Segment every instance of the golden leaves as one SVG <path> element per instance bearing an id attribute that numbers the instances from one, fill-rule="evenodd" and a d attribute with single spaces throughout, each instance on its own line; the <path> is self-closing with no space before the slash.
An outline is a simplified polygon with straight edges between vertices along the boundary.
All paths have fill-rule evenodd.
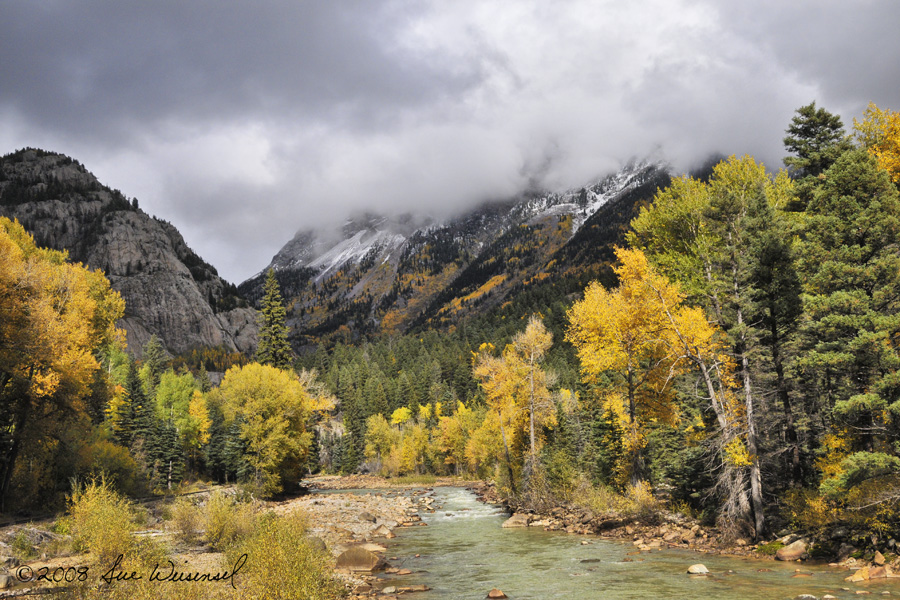
<path id="1" fill-rule="evenodd" d="M 888 109 L 879 109 L 874 103 L 870 103 L 866 110 L 862 121 L 854 120 L 854 127 L 858 139 L 868 151 L 878 159 L 879 166 L 889 172 L 893 183 L 900 183 L 900 112 L 895 112 Z"/>

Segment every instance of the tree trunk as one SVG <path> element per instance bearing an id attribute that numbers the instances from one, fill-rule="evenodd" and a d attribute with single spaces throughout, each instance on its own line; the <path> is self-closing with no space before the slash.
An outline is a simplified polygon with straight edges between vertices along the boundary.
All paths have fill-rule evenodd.
<path id="1" fill-rule="evenodd" d="M 510 483 L 510 487 L 513 494 L 516 493 L 513 470 L 511 464 L 510 452 L 505 434 L 505 429 L 503 425 L 502 414 L 501 410 L 498 407 L 498 414 L 502 439 L 504 446 L 506 461 Z"/>
<path id="2" fill-rule="evenodd" d="M 4 468 L 0 482 L 0 512 L 5 512 L 6 508 L 6 503 L 16 460 L 21 449 L 22 440 L 27 422 L 30 406 L 29 399 L 23 398 L 13 426 L 12 443 L 10 449 L 5 458 L 4 464 Z"/>
<path id="3" fill-rule="evenodd" d="M 780 351 L 780 340 L 778 332 L 776 319 L 772 315 L 770 328 L 771 338 L 770 346 L 776 373 L 776 386 L 778 396 L 782 403 L 785 414 L 785 426 L 786 440 L 791 451 L 791 481 L 793 485 L 799 484 L 802 479 L 802 470 L 800 458 L 799 438 L 795 426 L 791 400 L 784 374 L 784 368 Z"/>

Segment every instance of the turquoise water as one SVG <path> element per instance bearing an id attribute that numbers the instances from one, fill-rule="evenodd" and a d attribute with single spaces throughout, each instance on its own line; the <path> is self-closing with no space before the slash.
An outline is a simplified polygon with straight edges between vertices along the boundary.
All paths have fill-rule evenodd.
<path id="1" fill-rule="evenodd" d="M 431 591 L 408 596 L 417 600 L 482 600 L 492 588 L 499 588 L 513 600 L 526 599 L 542 600 L 591 598 L 616 599 L 687 599 L 704 598 L 745 600 L 793 598 L 801 593 L 819 596 L 829 593 L 840 598 L 856 597 L 855 590 L 868 590 L 875 596 L 888 589 L 895 596 L 900 594 L 900 580 L 883 580 L 866 584 L 850 584 L 843 581 L 849 571 L 824 566 L 722 557 L 679 550 L 667 550 L 640 553 L 629 543 L 534 529 L 502 529 L 501 525 L 508 515 L 499 508 L 478 502 L 471 492 L 458 488 L 434 488 L 436 513 L 421 513 L 427 527 L 400 528 L 387 549 L 391 565 L 413 570 L 414 574 L 401 577 L 386 575 L 391 585 L 427 584 Z M 687 567 L 702 562 L 712 572 L 711 576 L 686 575 Z M 798 568 L 811 577 L 792 577 Z"/>

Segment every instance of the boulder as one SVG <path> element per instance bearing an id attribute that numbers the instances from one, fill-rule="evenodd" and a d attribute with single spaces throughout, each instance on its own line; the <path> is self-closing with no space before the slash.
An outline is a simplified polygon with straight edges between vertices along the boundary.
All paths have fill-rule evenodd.
<path id="1" fill-rule="evenodd" d="M 3 574 L 0 574 L 0 590 L 9 588 L 13 586 L 13 579 L 7 575 Z"/>
<path id="2" fill-rule="evenodd" d="M 868 567 L 863 567 L 844 580 L 846 581 L 854 583 L 869 580 L 870 576 Z"/>
<path id="3" fill-rule="evenodd" d="M 687 571 L 688 574 L 708 574 L 709 571 L 705 565 L 699 563 L 690 566 Z"/>
<path id="4" fill-rule="evenodd" d="M 876 551 L 873 560 L 874 564 L 878 566 L 883 566 L 885 563 L 885 558 L 880 551 Z"/>
<path id="5" fill-rule="evenodd" d="M 369 550 L 358 546 L 354 546 L 346 550 L 337 557 L 336 566 L 339 569 L 346 569 L 350 571 L 373 571 L 378 570 L 384 567 L 384 559 L 380 556 Z"/>
<path id="6" fill-rule="evenodd" d="M 510 528 L 527 527 L 530 519 L 529 515 L 521 513 L 514 514 L 502 524 L 502 528 Z"/>
<path id="7" fill-rule="evenodd" d="M 492 599 L 504 599 L 509 597 L 500 590 L 496 588 L 488 591 L 487 598 Z"/>
<path id="8" fill-rule="evenodd" d="M 807 554 L 808 546 L 804 540 L 798 539 L 790 544 L 779 549 L 776 553 L 776 559 L 783 561 L 791 561 L 801 559 Z"/>
<path id="9" fill-rule="evenodd" d="M 385 537 L 389 538 L 392 536 L 392 532 L 389 528 L 382 524 L 377 527 L 371 532 L 373 536 L 380 537 Z"/>
<path id="10" fill-rule="evenodd" d="M 366 512 L 361 512 L 359 515 L 360 520 L 365 521 L 372 522 L 372 523 L 376 522 L 376 517 L 370 513 Z"/>

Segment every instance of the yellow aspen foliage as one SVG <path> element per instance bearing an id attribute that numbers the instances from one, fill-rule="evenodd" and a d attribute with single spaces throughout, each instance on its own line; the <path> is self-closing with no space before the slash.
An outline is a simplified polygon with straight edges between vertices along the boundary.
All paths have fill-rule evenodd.
<path id="1" fill-rule="evenodd" d="M 181 432 L 189 444 L 199 447 L 209 443 L 210 439 L 210 430 L 212 423 L 209 414 L 205 396 L 198 390 L 194 390 L 188 409 L 189 420 L 191 425 L 190 432 Z"/>
<path id="2" fill-rule="evenodd" d="M 751 457 L 743 440 L 740 436 L 734 436 L 724 447 L 724 457 L 726 464 L 736 467 L 741 467 L 750 466 L 752 463 Z"/>
<path id="3" fill-rule="evenodd" d="M 405 423 L 411 419 L 412 415 L 411 410 L 407 407 L 404 406 L 397 409 L 392 413 L 391 420 L 391 424 L 399 426 Z"/>
<path id="4" fill-rule="evenodd" d="M 868 151 L 878 159 L 879 166 L 889 172 L 893 183 L 900 183 L 900 112 L 896 112 L 886 109 L 881 109 L 871 102 L 866 109 L 862 122 L 854 119 L 854 127 L 858 139 Z"/>
<path id="5" fill-rule="evenodd" d="M 255 363 L 233 367 L 227 371 L 219 388 L 209 394 L 221 403 L 227 424 L 239 421 L 240 435 L 247 445 L 246 459 L 254 470 L 256 482 L 265 494 L 270 495 L 281 491 L 284 478 L 298 478 L 312 440 L 311 434 L 306 431 L 306 422 L 311 413 L 314 402 L 295 372 Z"/>
<path id="6" fill-rule="evenodd" d="M 102 273 L 67 261 L 67 253 L 38 248 L 29 234 L 17 223 L 0 216 L 0 385 L 0 419 L 11 425 L 1 433 L 1 443 L 7 450 L 0 464 L 0 504 L 8 497 L 9 487 L 19 454 L 25 444 L 35 448 L 52 429 L 51 425 L 68 414 L 85 414 L 84 398 L 89 394 L 99 364 L 95 356 L 96 349 L 120 337 L 114 323 L 124 314 L 124 302 Z"/>
<path id="7" fill-rule="evenodd" d="M 673 386 L 677 377 L 705 357 L 718 357 L 722 354 L 716 338 L 717 331 L 707 320 L 701 310 L 683 305 L 684 297 L 678 286 L 656 271 L 641 251 L 617 248 L 616 255 L 620 264 L 615 268 L 620 284 L 611 291 L 594 281 L 586 290 L 583 300 L 573 305 L 568 315 L 570 325 L 566 337 L 576 348 L 585 382 L 598 382 L 601 375 L 613 375 L 602 399 L 603 403 L 615 416 L 627 436 L 623 443 L 630 452 L 631 464 L 627 469 L 634 484 L 644 478 L 642 449 L 645 445 L 646 428 L 652 422 L 674 424 L 679 416 Z M 727 370 L 719 357 L 720 370 Z"/>

